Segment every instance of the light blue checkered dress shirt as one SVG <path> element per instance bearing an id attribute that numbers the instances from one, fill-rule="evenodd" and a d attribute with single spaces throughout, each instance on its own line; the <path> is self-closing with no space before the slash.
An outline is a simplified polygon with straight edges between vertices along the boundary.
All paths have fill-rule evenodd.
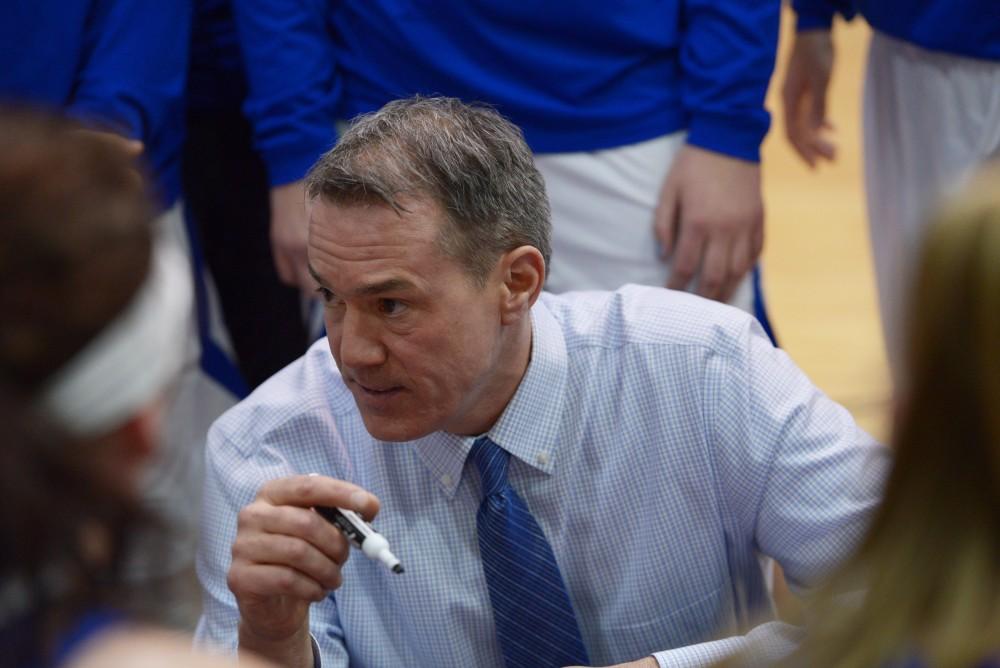
<path id="1" fill-rule="evenodd" d="M 847 411 L 819 392 L 785 355 L 770 344 L 755 321 L 741 311 L 677 292 L 629 286 L 614 293 L 544 294 L 532 310 L 533 338 L 531 361 L 519 389 L 488 436 L 512 455 L 509 476 L 551 542 L 578 618 L 583 639 L 594 665 L 607 665 L 655 654 L 662 666 L 706 666 L 726 652 L 751 646 L 761 661 L 786 651 L 795 633 L 769 619 L 770 604 L 758 561 L 758 551 L 780 561 L 792 586 L 808 586 L 844 557 L 858 540 L 877 501 L 888 462 L 888 453 L 857 426 Z M 354 482 L 379 496 L 383 508 L 375 523 L 407 570 L 398 576 L 356 552 L 344 567 L 342 587 L 311 608 L 311 626 L 324 666 L 502 666 L 476 535 L 479 481 L 468 455 L 473 439 L 439 432 L 407 444 L 379 442 L 366 432 L 352 396 L 340 378 L 325 340 L 217 421 L 209 437 L 199 573 L 206 591 L 198 642 L 234 649 L 237 642 L 238 611 L 225 582 L 238 514 L 266 480 L 295 473 L 317 472 Z"/>

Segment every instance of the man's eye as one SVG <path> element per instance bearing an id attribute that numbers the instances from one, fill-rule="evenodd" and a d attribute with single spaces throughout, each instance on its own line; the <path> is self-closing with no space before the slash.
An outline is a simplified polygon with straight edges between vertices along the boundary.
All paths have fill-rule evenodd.
<path id="1" fill-rule="evenodd" d="M 320 296 L 324 303 L 330 305 L 335 304 L 338 300 L 336 296 L 328 289 L 322 286 L 318 286 L 315 292 Z"/>
<path id="2" fill-rule="evenodd" d="M 402 302 L 394 299 L 380 299 L 378 302 L 378 307 L 380 312 L 386 315 L 391 316 L 397 315 L 401 313 L 406 309 Z"/>

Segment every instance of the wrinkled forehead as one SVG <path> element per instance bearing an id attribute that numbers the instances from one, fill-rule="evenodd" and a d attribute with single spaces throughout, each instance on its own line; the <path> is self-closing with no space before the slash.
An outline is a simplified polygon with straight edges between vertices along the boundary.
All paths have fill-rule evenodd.
<path id="1" fill-rule="evenodd" d="M 394 276 L 425 277 L 429 280 L 451 261 L 442 250 L 440 236 L 443 215 L 439 207 L 417 200 L 410 202 L 406 211 L 397 211 L 385 204 L 371 203 L 345 205 L 319 200 L 313 203 L 309 212 L 308 260 L 311 271 L 325 287 L 342 290 L 354 285 L 368 282 L 376 275 L 385 280 Z"/>

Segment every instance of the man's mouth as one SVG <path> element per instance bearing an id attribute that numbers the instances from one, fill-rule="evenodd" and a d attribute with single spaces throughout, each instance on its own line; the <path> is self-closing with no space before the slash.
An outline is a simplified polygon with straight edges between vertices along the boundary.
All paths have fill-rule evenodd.
<path id="1" fill-rule="evenodd" d="M 374 397 L 387 397 L 399 392 L 403 389 L 401 386 L 385 385 L 367 385 L 354 380 L 354 384 L 361 390 L 364 395 Z"/>

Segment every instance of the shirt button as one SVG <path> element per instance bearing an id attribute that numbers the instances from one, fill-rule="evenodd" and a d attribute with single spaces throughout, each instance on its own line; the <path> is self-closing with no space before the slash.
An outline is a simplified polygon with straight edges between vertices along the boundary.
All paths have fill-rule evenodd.
<path id="1" fill-rule="evenodd" d="M 440 480 L 442 484 L 446 487 L 450 487 L 452 483 L 452 477 L 448 474 L 443 474 Z"/>
<path id="2" fill-rule="evenodd" d="M 537 461 L 539 465 L 544 466 L 548 464 L 550 458 L 548 452 L 542 452 L 537 455 Z"/>

